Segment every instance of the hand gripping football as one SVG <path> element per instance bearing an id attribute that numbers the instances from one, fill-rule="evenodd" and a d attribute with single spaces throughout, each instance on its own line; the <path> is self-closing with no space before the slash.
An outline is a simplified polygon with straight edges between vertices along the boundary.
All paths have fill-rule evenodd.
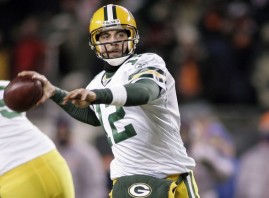
<path id="1" fill-rule="evenodd" d="M 43 89 L 41 81 L 40 81 L 36 79 L 32 79 L 32 76 L 17 76 L 8 84 L 4 91 L 4 101 L 7 106 L 11 109 L 17 112 L 23 112 L 28 110 L 32 108 L 39 101 L 43 94 Z"/>

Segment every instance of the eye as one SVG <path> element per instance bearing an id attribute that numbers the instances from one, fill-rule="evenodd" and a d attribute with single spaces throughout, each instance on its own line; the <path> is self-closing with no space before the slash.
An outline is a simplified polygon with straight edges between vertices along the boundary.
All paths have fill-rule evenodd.
<path id="1" fill-rule="evenodd" d="M 117 33 L 117 38 L 123 39 L 127 38 L 127 33 L 125 31 L 121 31 Z"/>
<path id="2" fill-rule="evenodd" d="M 103 33 L 104 34 L 100 34 L 99 39 L 99 41 L 104 41 L 109 39 L 109 34 Z"/>

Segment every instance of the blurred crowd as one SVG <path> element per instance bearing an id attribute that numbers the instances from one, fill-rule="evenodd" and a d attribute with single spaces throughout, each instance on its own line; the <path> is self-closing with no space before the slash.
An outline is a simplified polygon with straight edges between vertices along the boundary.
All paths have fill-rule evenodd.
<path id="1" fill-rule="evenodd" d="M 106 0 L 101 1 L 93 0 L 64 0 L 54 1 L 28 0 L 23 2 L 16 0 L 5 0 L 0 2 L 1 15 L 0 40 L 0 50 L 1 78 L 13 78 L 20 70 L 36 70 L 47 75 L 57 83 L 63 78 L 73 72 L 80 72 L 87 80 L 100 71 L 100 63 L 88 46 L 89 37 L 88 28 L 90 17 L 97 8 L 107 3 L 116 3 L 128 7 L 135 16 L 139 31 L 142 36 L 138 48 L 138 52 L 154 52 L 162 56 L 165 60 L 169 69 L 177 81 L 178 94 L 181 102 L 186 102 L 201 99 L 217 104 L 232 104 L 236 103 L 257 104 L 262 107 L 269 107 L 267 86 L 268 80 L 267 54 L 269 42 L 269 33 L 268 14 L 269 4 L 268 0 L 231 1 L 195 0 L 187 1 L 165 0 L 139 0 L 135 1 L 127 0 L 110 1 Z"/>
<path id="2" fill-rule="evenodd" d="M 181 108 L 182 124 L 181 134 L 190 155 L 194 157 L 197 163 L 195 173 L 200 192 L 201 198 L 245 198 L 252 197 L 266 198 L 269 193 L 266 185 L 269 181 L 269 174 L 266 168 L 269 151 L 269 118 L 267 113 L 269 107 L 269 0 L 250 0 L 246 1 L 218 0 L 145 0 L 60 0 L 56 1 L 50 0 L 0 0 L 0 79 L 11 79 L 19 72 L 23 70 L 34 70 L 46 75 L 53 83 L 68 90 L 85 86 L 95 74 L 102 69 L 101 64 L 89 46 L 88 24 L 91 16 L 96 9 L 105 4 L 112 3 L 127 7 L 135 16 L 141 38 L 136 52 L 155 52 L 164 58 L 170 71 L 175 78 L 179 103 Z M 113 159 L 110 149 L 105 140 L 105 135 L 101 130 L 97 136 L 96 129 L 82 129 L 87 133 L 94 131 L 94 136 L 80 138 L 88 144 L 84 148 L 79 144 L 70 148 L 60 142 L 59 146 L 67 158 L 75 177 L 76 185 L 80 192 L 84 192 L 81 183 L 85 184 L 85 189 L 99 189 L 93 186 L 98 186 L 106 192 L 112 186 L 109 177 L 109 163 Z M 66 129 L 68 133 L 66 137 L 73 139 L 78 130 L 76 127 L 72 128 L 65 119 L 59 118 L 58 122 L 44 122 L 53 126 L 44 131 L 56 135 L 55 131 Z M 48 103 L 46 108 L 39 107 L 31 114 L 34 121 L 57 115 L 53 104 Z M 91 197 L 88 195 L 77 195 L 78 198 Z M 103 169 L 95 169 L 90 167 L 103 167 Z M 89 178 L 85 175 L 88 170 Z M 85 174 L 78 171 L 85 170 Z"/>

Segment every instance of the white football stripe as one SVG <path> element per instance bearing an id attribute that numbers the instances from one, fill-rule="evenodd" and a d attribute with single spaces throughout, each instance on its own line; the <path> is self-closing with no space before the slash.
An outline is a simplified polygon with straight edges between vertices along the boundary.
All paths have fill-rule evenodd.
<path id="1" fill-rule="evenodd" d="M 114 20 L 113 19 L 113 13 L 112 6 L 114 5 L 109 4 L 111 5 L 107 5 L 107 13 L 108 21 Z"/>

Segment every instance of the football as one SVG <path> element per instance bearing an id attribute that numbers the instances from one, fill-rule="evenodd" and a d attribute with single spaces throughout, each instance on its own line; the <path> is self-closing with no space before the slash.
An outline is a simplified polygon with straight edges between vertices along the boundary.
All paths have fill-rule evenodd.
<path id="1" fill-rule="evenodd" d="M 11 80 L 7 86 L 4 91 L 4 98 L 3 98 L 6 105 L 11 109 L 17 112 L 24 112 L 32 108 L 39 100 L 42 97 L 43 93 L 43 89 L 41 81 L 34 79 L 33 80 L 31 76 L 18 76 Z"/>

